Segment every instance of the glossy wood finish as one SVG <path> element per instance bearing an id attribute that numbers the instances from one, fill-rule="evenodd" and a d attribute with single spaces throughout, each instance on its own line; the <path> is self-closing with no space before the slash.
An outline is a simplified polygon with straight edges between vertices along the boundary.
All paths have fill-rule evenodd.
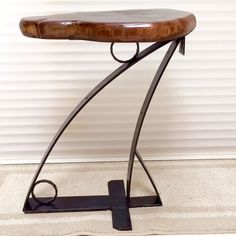
<path id="1" fill-rule="evenodd" d="M 193 31 L 196 25 L 196 21 L 195 16 L 191 13 L 182 11 L 167 9 L 145 9 L 143 10 L 132 10 L 93 12 L 80 12 L 38 17 L 27 17 L 22 19 L 20 23 L 20 28 L 23 34 L 28 37 L 48 39 L 63 39 L 86 40 L 106 42 L 159 42 L 176 39 L 186 35 Z"/>

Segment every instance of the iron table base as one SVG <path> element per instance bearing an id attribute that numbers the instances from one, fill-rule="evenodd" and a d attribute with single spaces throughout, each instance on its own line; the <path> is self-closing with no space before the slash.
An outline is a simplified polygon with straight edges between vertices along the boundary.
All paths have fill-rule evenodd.
<path id="1" fill-rule="evenodd" d="M 147 111 L 153 96 L 163 74 L 177 47 L 180 46 L 180 53 L 184 55 L 185 49 L 185 38 L 179 38 L 172 41 L 160 42 L 155 43 L 140 52 L 139 51 L 139 45 L 137 42 L 137 49 L 135 55 L 130 59 L 125 61 L 117 59 L 113 51 L 113 47 L 114 43 L 111 44 L 111 54 L 115 60 L 123 64 L 114 71 L 103 80 L 86 95 L 71 112 L 62 124 L 53 138 L 46 151 L 37 169 L 27 193 L 23 209 L 24 213 L 42 213 L 57 212 L 80 211 L 89 211 L 112 210 L 113 227 L 119 230 L 132 230 L 129 208 L 138 207 L 142 207 L 161 206 L 162 204 L 156 185 L 137 147 L 141 130 Z M 111 180 L 108 184 L 109 195 L 93 196 L 69 196 L 59 197 L 57 196 L 58 192 L 56 184 L 49 180 L 45 179 L 37 180 L 51 152 L 61 136 L 72 121 L 91 100 L 110 83 L 120 75 L 126 71 L 131 67 L 155 51 L 168 44 L 171 43 L 160 64 L 146 95 L 137 120 L 131 145 L 128 165 L 126 187 L 126 192 L 123 180 Z M 154 196 L 130 197 L 132 177 L 133 167 L 135 156 L 138 159 L 148 177 L 155 192 Z M 37 185 L 42 183 L 51 185 L 55 191 L 55 195 L 50 198 L 36 196 L 34 190 Z"/>
<path id="2" fill-rule="evenodd" d="M 132 230 L 132 226 L 130 217 L 129 208 L 144 207 L 163 206 L 159 195 L 151 196 L 132 197 L 129 199 L 126 198 L 124 182 L 123 180 L 113 180 L 108 182 L 109 195 L 82 196 L 57 197 L 53 203 L 47 204 L 40 204 L 36 202 L 33 198 L 29 198 L 24 211 L 26 213 L 38 213 L 61 212 L 86 211 L 96 211 L 111 210 L 112 214 L 113 228 L 120 230 Z M 39 198 L 42 202 L 46 202 L 50 199 L 44 198 Z"/>

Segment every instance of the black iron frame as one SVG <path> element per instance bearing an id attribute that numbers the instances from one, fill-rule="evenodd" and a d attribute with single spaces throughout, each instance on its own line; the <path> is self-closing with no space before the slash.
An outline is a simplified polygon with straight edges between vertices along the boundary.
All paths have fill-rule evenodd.
<path id="1" fill-rule="evenodd" d="M 131 230 L 132 228 L 130 216 L 129 212 L 129 208 L 136 207 L 141 207 L 162 206 L 162 204 L 157 188 L 153 179 L 144 162 L 142 157 L 137 149 L 137 146 L 141 130 L 145 117 L 147 111 L 155 91 L 164 72 L 171 58 L 180 43 L 180 53 L 184 54 L 185 48 L 185 38 L 179 38 L 172 41 L 158 42 L 153 44 L 139 53 L 139 44 L 137 43 L 137 49 L 135 55 L 130 59 L 125 61 L 117 58 L 116 57 L 113 52 L 113 47 L 114 43 L 111 44 L 111 54 L 115 60 L 123 64 L 110 74 L 85 96 L 79 104 L 74 109 L 66 119 L 57 132 L 49 145 L 33 178 L 25 199 L 23 210 L 26 213 L 60 212 L 75 211 L 87 211 L 108 210 L 112 210 L 113 227 L 119 230 Z M 81 110 L 85 107 L 88 102 L 117 77 L 141 60 L 153 52 L 171 42 L 171 44 L 164 57 L 155 75 L 144 100 L 136 125 L 132 142 L 130 153 L 128 166 L 126 192 L 123 180 L 113 180 L 108 182 L 109 195 L 85 196 L 75 196 L 57 197 L 57 187 L 51 180 L 37 180 L 41 172 L 43 167 L 55 145 L 67 127 Z M 135 155 L 144 169 L 155 191 L 155 195 L 153 196 L 130 197 L 132 174 Z M 43 197 L 37 198 L 34 193 L 34 188 L 41 183 L 51 184 L 55 191 L 55 196 L 50 198 L 48 197 Z M 33 198 L 29 198 L 31 194 Z"/>

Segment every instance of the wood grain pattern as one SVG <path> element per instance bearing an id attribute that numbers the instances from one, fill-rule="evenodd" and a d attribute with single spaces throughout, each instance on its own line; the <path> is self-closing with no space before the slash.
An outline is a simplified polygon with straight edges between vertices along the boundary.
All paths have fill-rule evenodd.
<path id="1" fill-rule="evenodd" d="M 27 17 L 22 19 L 20 23 L 20 29 L 25 36 L 30 37 L 48 39 L 63 39 L 86 40 L 106 42 L 158 42 L 175 39 L 186 35 L 193 31 L 196 25 L 196 21 L 195 17 L 192 13 L 168 9 L 147 9 L 143 10 L 133 10 L 89 12 L 80 12 L 37 17 Z"/>

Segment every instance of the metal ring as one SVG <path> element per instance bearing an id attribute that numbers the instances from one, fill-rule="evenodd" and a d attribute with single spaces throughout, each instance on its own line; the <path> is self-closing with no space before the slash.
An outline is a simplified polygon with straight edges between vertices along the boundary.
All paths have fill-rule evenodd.
<path id="1" fill-rule="evenodd" d="M 40 180 L 36 182 L 35 183 L 33 186 L 31 193 L 32 194 L 32 198 L 37 202 L 40 204 L 49 204 L 53 202 L 57 197 L 58 192 L 56 184 L 55 184 L 51 181 L 49 180 L 44 179 Z M 42 201 L 37 198 L 34 193 L 34 190 L 36 186 L 37 185 L 42 183 L 46 183 L 50 185 L 54 188 L 55 192 L 55 193 L 54 197 L 51 198 L 47 201 Z"/>
<path id="2" fill-rule="evenodd" d="M 113 47 L 115 43 L 114 41 L 112 44 L 111 42 L 110 51 L 113 58 L 114 59 L 120 63 L 126 63 L 131 61 L 136 58 L 139 53 L 139 44 L 140 43 L 136 42 L 136 51 L 132 58 L 131 58 L 127 60 L 123 60 L 119 59 L 115 56 L 113 51 Z"/>

